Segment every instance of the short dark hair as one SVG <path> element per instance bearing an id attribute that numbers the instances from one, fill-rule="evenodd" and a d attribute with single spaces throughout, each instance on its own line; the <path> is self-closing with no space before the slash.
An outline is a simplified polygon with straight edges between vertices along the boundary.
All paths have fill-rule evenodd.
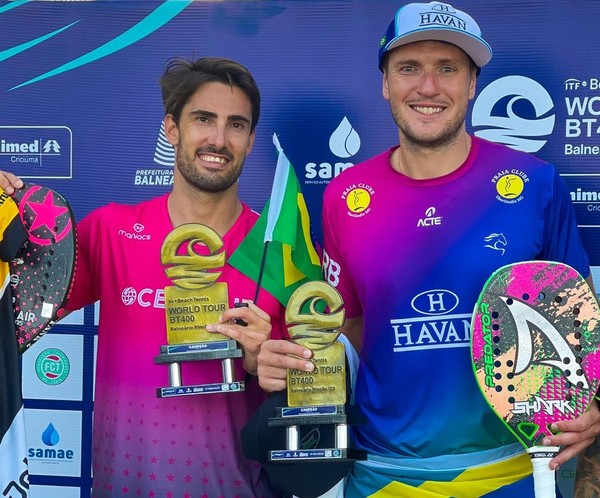
<path id="1" fill-rule="evenodd" d="M 210 82 L 217 82 L 240 88 L 250 100 L 252 108 L 252 114 L 251 133 L 256 128 L 260 113 L 260 92 L 253 77 L 248 69 L 239 63 L 232 60 L 221 58 L 201 58 L 194 61 L 184 58 L 176 57 L 168 60 L 165 65 L 160 81 L 165 112 L 173 116 L 175 123 L 179 123 L 182 109 L 199 87 Z"/>

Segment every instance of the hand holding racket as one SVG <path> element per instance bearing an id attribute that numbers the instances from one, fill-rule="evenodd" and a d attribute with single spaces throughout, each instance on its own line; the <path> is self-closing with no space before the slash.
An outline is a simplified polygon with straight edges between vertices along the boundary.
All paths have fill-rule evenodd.
<path id="1" fill-rule="evenodd" d="M 491 407 L 523 445 L 532 459 L 536 498 L 555 498 L 555 472 L 547 465 L 560 448 L 540 446 L 544 437 L 552 435 L 551 423 L 576 418 L 585 412 L 591 404 L 600 384 L 600 310 L 594 294 L 586 282 L 573 268 L 561 263 L 532 261 L 504 266 L 492 274 L 481 292 L 473 314 L 471 351 L 474 370 L 479 386 Z"/>
<path id="2" fill-rule="evenodd" d="M 30 235 L 10 264 L 12 294 L 19 353 L 21 354 L 43 335 L 64 313 L 63 307 L 70 292 L 75 268 L 76 252 L 75 219 L 68 203 L 60 194 L 48 188 L 35 185 L 27 185 L 14 191 L 13 197 L 18 206 L 21 220 Z"/>

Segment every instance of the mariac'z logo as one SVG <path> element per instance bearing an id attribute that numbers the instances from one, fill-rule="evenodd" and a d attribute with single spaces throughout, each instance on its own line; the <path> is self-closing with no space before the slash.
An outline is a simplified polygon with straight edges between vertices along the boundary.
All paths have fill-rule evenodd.
<path id="1" fill-rule="evenodd" d="M 583 389 L 589 387 L 587 380 L 583 374 L 577 374 L 578 369 L 571 366 L 576 364 L 576 358 L 567 341 L 547 319 L 527 304 L 511 298 L 501 296 L 500 297 L 507 306 L 513 318 L 517 332 L 517 355 L 515 365 L 515 374 L 521 374 L 532 364 L 533 354 L 533 341 L 530 324 L 537 329 L 549 340 L 557 354 L 558 359 L 542 358 L 535 361 L 538 363 L 548 365 L 561 370 L 569 382 L 576 386 L 581 381 Z M 567 358 L 571 368 L 565 368 Z M 506 303 L 510 300 L 511 304 Z"/>

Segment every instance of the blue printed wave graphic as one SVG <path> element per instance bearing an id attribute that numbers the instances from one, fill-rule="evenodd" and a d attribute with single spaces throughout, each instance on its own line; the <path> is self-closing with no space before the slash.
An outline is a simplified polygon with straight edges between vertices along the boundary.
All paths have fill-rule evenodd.
<path id="1" fill-rule="evenodd" d="M 163 26 L 185 9 L 194 0 L 186 0 L 172 1 L 166 0 L 140 21 L 129 29 L 111 40 L 81 56 L 9 89 L 14 90 L 43 80 L 94 62 L 117 52 L 143 39 Z M 0 51 L 0 62 L 21 53 L 46 41 L 58 35 L 64 31 L 75 27 L 79 19 L 53 31 L 16 46 Z M 19 7 L 30 2 L 32 0 L 18 0 L 0 8 L 0 14 Z"/>

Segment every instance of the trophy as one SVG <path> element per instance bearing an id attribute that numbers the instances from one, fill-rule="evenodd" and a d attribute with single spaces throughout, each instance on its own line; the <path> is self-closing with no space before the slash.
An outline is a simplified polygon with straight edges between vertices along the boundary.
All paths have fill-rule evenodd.
<path id="1" fill-rule="evenodd" d="M 269 456 L 270 462 L 292 462 L 322 460 L 346 460 L 351 458 L 348 447 L 348 424 L 355 423 L 352 419 L 355 415 L 346 412 L 346 361 L 344 344 L 336 340 L 340 334 L 339 327 L 343 326 L 345 315 L 342 298 L 337 290 L 324 282 L 317 281 L 304 284 L 293 293 L 286 308 L 286 321 L 291 340 L 313 351 L 314 370 L 310 372 L 290 369 L 288 373 L 287 407 L 277 407 L 275 417 L 269 419 L 268 423 L 270 427 L 286 427 L 286 450 L 271 450 Z M 301 448 L 300 435 L 300 426 L 332 426 L 334 430 L 334 448 Z"/>
<path id="2" fill-rule="evenodd" d="M 223 243 L 219 235 L 207 226 L 199 224 L 184 224 L 173 230 L 164 240 L 161 251 L 161 261 L 167 276 L 174 285 L 165 287 L 165 305 L 168 345 L 161 346 L 159 355 L 155 357 L 155 364 L 169 364 L 169 376 L 170 386 L 157 388 L 157 397 L 163 398 L 168 397 L 240 391 L 244 391 L 244 381 L 234 381 L 233 359 L 242 357 L 242 350 L 238 348 L 237 342 L 221 334 L 208 332 L 206 328 L 207 324 L 218 322 L 219 317 L 228 307 L 228 291 L 226 282 L 217 282 L 225 262 L 225 252 L 221 251 Z M 192 385 L 183 385 L 180 362 L 210 360 L 221 359 L 223 375 L 222 383 Z M 196 249 L 205 245 L 209 254 L 197 254 Z M 181 254 L 183 246 L 186 253 Z"/>

